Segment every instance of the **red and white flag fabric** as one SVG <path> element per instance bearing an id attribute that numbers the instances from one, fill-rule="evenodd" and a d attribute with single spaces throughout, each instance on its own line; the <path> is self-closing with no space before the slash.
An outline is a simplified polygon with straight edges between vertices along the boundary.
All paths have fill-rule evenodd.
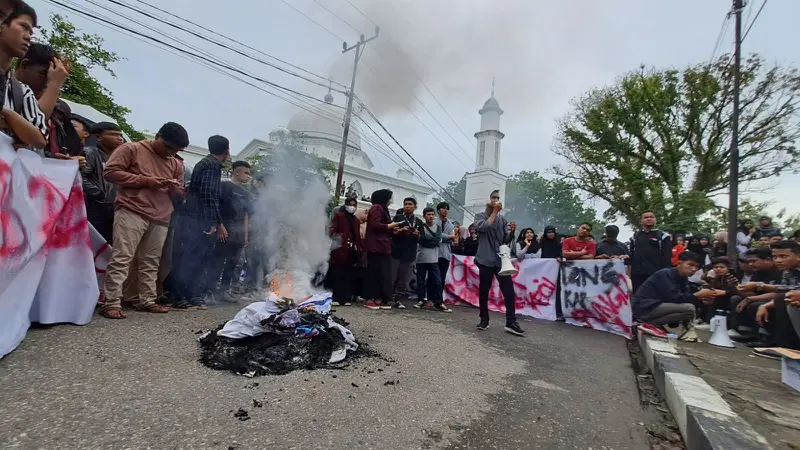
<path id="1" fill-rule="evenodd" d="M 99 288 L 110 251 L 108 245 L 88 223 L 77 162 L 42 158 L 34 152 L 23 149 L 15 151 L 10 138 L 0 132 L 0 358 L 12 351 L 22 342 L 32 321 L 44 324 L 68 323 L 84 325 L 90 322 L 99 297 Z"/>

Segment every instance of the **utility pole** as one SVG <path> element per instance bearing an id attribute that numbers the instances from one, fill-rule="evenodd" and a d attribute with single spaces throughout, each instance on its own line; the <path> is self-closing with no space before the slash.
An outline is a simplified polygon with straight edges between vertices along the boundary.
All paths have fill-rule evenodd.
<path id="1" fill-rule="evenodd" d="M 344 122 L 344 127 L 340 157 L 337 174 L 337 179 L 335 187 L 335 202 L 338 206 L 340 200 L 342 179 L 349 133 L 355 92 L 355 87 L 356 77 L 359 60 L 363 53 L 365 45 L 369 42 L 377 38 L 379 34 L 379 27 L 375 26 L 375 36 L 368 39 L 362 34 L 358 42 L 349 48 L 346 42 L 343 43 L 343 54 L 355 49 L 355 56 L 351 82 L 349 93 L 347 95 L 348 99 Z"/>
<path id="2" fill-rule="evenodd" d="M 738 266 L 737 234 L 738 222 L 737 224 L 739 188 L 739 150 L 738 146 L 739 132 L 739 124 L 741 69 L 742 18 L 743 0 L 733 0 L 733 12 L 735 19 L 735 38 L 733 72 L 733 108 L 731 120 L 730 167 L 728 225 L 728 263 L 734 267 Z"/>

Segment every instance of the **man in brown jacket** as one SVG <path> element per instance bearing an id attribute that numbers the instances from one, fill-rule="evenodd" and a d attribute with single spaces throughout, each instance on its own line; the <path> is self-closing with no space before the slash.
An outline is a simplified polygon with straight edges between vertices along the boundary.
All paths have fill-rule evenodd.
<path id="1" fill-rule="evenodd" d="M 124 283 L 131 268 L 131 263 L 136 256 L 139 285 L 139 295 L 136 309 L 144 312 L 165 313 L 170 309 L 156 304 L 157 292 L 156 283 L 160 260 L 173 208 L 172 198 L 182 196 L 184 191 L 184 171 L 182 163 L 175 156 L 189 144 L 187 132 L 180 124 L 170 122 L 161 127 L 155 140 L 124 144 L 115 150 L 107 161 L 104 171 L 104 179 L 118 186 L 115 207 L 112 253 L 105 277 L 105 302 L 99 314 L 110 319 L 125 319 L 121 306 Z"/>

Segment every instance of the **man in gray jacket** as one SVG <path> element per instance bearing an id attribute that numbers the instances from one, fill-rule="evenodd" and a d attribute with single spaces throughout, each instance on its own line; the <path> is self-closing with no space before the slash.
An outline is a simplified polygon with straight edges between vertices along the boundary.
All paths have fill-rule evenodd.
<path id="1" fill-rule="evenodd" d="M 476 214 L 475 219 L 475 225 L 479 236 L 477 253 L 475 257 L 475 262 L 479 270 L 479 300 L 480 322 L 477 327 L 480 331 L 488 328 L 489 318 L 488 301 L 493 279 L 496 278 L 503 296 L 506 310 L 506 322 L 505 331 L 518 336 L 523 336 L 524 332 L 517 323 L 515 313 L 515 295 L 512 277 L 508 275 L 500 275 L 501 261 L 499 254 L 499 247 L 504 244 L 504 240 L 508 223 L 501 212 L 503 207 L 500 201 L 499 191 L 495 190 L 490 195 L 490 201 L 486 206 L 485 212 Z"/>
<path id="2" fill-rule="evenodd" d="M 81 170 L 82 178 L 82 184 L 85 200 L 88 220 L 93 226 L 109 244 L 113 244 L 114 204 L 116 193 L 116 186 L 105 179 L 102 174 L 110 154 L 123 143 L 122 132 L 118 125 L 110 122 L 100 122 L 93 125 L 91 133 L 96 139 L 96 146 L 84 147 L 84 153 L 86 164 Z"/>

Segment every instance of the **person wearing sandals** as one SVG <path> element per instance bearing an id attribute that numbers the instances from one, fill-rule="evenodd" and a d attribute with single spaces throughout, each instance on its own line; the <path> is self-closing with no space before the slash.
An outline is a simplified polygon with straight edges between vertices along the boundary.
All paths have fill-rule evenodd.
<path id="1" fill-rule="evenodd" d="M 105 276 L 105 301 L 99 314 L 110 319 L 125 319 L 121 306 L 123 287 L 135 255 L 138 261 L 136 269 L 139 280 L 139 296 L 135 309 L 152 313 L 166 313 L 171 309 L 156 304 L 157 294 L 156 284 L 161 256 L 173 209 L 172 199 L 182 197 L 184 190 L 184 175 L 183 164 L 174 156 L 189 144 L 188 134 L 180 124 L 170 122 L 161 127 L 154 140 L 123 144 L 112 153 L 107 162 L 103 174 L 107 181 L 118 186 L 115 202 L 115 211 L 112 252 Z"/>

